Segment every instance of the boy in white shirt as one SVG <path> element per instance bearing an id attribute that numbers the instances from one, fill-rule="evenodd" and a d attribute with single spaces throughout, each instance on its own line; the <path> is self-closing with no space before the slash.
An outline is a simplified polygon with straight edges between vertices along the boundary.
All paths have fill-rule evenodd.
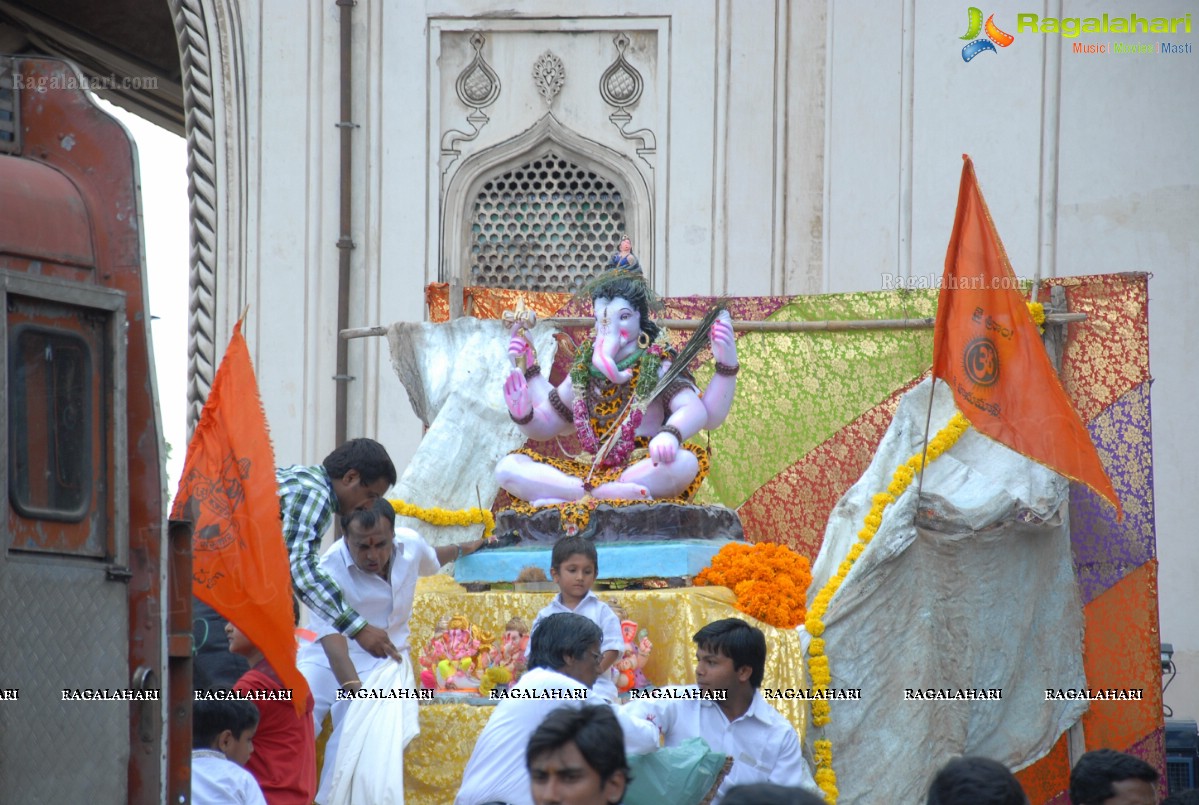
<path id="1" fill-rule="evenodd" d="M 695 675 L 698 689 L 711 693 L 719 699 L 641 699 L 632 701 L 622 709 L 630 719 L 649 721 L 657 727 L 667 748 L 676 746 L 693 737 L 703 738 L 713 750 L 732 757 L 735 761 L 715 797 L 719 802 L 733 786 L 762 782 L 798 787 L 820 794 L 804 758 L 796 730 L 758 691 L 763 681 L 766 657 L 766 641 L 762 631 L 737 618 L 728 618 L 705 625 L 692 637 L 697 647 Z"/>
<path id="2" fill-rule="evenodd" d="M 252 702 L 236 700 L 202 700 L 193 703 L 193 744 L 191 786 L 191 798 L 193 805 L 267 805 L 256 779 L 244 767 L 253 752 L 253 738 L 259 719 L 258 710 Z"/>
<path id="3" fill-rule="evenodd" d="M 578 536 L 560 538 L 554 545 L 551 555 L 551 575 L 561 591 L 536 617 L 530 631 L 530 640 L 543 619 L 554 613 L 571 612 L 586 617 L 600 627 L 602 633 L 600 673 L 592 689 L 594 695 L 613 701 L 618 701 L 618 692 L 609 670 L 619 658 L 625 645 L 620 622 L 610 607 L 599 599 L 591 590 L 598 576 L 598 556 L 594 542 Z"/>

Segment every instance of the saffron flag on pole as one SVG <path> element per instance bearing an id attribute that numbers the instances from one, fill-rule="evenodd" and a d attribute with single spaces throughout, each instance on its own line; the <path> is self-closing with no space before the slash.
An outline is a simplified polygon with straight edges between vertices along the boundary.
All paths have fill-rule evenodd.
<path id="1" fill-rule="evenodd" d="M 933 375 L 948 383 L 958 408 L 979 432 L 1070 479 L 1087 485 L 1114 505 L 1122 519 L 1122 508 L 1087 430 L 1067 396 L 1048 357 L 979 188 L 970 158 L 965 154 L 955 220 L 946 257 L 935 320 Z"/>
<path id="2" fill-rule="evenodd" d="M 238 321 L 190 442 L 171 516 L 193 522 L 193 593 L 232 623 L 259 649 L 292 694 L 292 702 L 301 715 L 308 697 L 308 685 L 296 666 L 296 645 L 291 574 L 282 531 L 273 452 L 249 353 Z"/>

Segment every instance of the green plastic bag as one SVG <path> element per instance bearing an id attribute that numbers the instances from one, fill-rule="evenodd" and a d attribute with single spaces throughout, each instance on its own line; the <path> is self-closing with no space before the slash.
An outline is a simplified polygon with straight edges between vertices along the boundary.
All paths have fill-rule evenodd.
<path id="1" fill-rule="evenodd" d="M 633 779 L 624 796 L 624 805 L 661 805 L 666 802 L 675 805 L 698 805 L 706 796 L 718 779 L 727 759 L 725 755 L 713 751 L 702 738 L 694 737 L 675 747 L 662 748 L 649 754 L 630 756 L 628 760 Z"/>

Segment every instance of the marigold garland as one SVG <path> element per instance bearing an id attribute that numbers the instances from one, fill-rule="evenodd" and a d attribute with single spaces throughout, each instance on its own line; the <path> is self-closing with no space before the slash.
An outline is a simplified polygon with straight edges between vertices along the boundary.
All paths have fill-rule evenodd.
<path id="1" fill-rule="evenodd" d="M 858 538 L 834 574 L 814 598 L 805 620 L 805 627 L 811 638 L 808 648 L 810 677 L 814 691 L 826 690 L 831 682 L 831 672 L 825 650 L 823 618 L 834 595 L 881 525 L 885 509 L 903 494 L 918 473 L 929 463 L 950 449 L 970 426 L 969 421 L 959 412 L 955 412 L 948 422 L 927 444 L 927 460 L 924 454 L 915 454 L 895 469 L 886 492 L 873 495 L 871 508 L 863 521 L 864 526 L 858 533 Z M 832 765 L 832 744 L 826 738 L 813 742 L 813 750 L 816 763 L 815 781 L 821 789 L 827 805 L 836 805 L 838 794 L 836 775 Z M 828 700 L 815 700 L 811 706 L 813 726 L 824 727 L 830 722 L 830 706 Z"/>
<path id="2" fill-rule="evenodd" d="M 794 628 L 804 621 L 806 610 L 806 593 L 811 582 L 810 561 L 785 546 L 768 543 L 747 544 L 733 542 L 725 545 L 713 558 L 710 566 L 701 571 L 694 581 L 697 586 L 709 585 L 724 586 L 733 590 L 737 598 L 736 606 L 738 610 L 779 628 Z"/>
<path id="3" fill-rule="evenodd" d="M 476 524 L 484 525 L 483 539 L 493 536 L 495 526 L 493 512 L 476 507 L 460 510 L 449 510 L 437 507 L 422 508 L 399 499 L 388 499 L 397 515 L 416 518 L 436 526 L 466 526 Z"/>
<path id="4" fill-rule="evenodd" d="M 1032 319 L 1041 331 L 1043 331 L 1043 326 L 1046 320 L 1046 316 L 1043 304 L 1038 302 L 1027 302 L 1027 307 Z"/>

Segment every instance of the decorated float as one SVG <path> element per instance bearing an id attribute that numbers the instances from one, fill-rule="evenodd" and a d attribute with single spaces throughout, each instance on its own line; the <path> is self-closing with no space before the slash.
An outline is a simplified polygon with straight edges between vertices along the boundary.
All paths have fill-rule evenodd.
<path id="1" fill-rule="evenodd" d="M 612 597 L 628 623 L 628 651 L 619 667 L 629 685 L 687 683 L 693 678 L 690 636 L 705 622 L 735 614 L 761 621 L 771 644 L 764 688 L 832 692 L 810 703 L 785 698 L 774 702 L 803 736 L 827 802 L 919 801 L 933 771 L 954 754 L 983 754 L 1014 768 L 1032 803 L 1064 802 L 1071 753 L 1104 746 L 1130 752 L 1164 768 L 1147 362 L 1147 275 L 1054 278 L 992 299 L 950 321 L 945 289 L 787 297 L 665 298 L 645 329 L 654 298 L 612 282 L 640 281 L 625 247 L 587 293 L 574 295 L 467 288 L 466 317 L 450 320 L 447 286 L 428 287 L 429 322 L 388 327 L 393 363 L 429 431 L 399 484 L 397 509 L 431 522 L 410 522 L 438 544 L 496 530 L 521 537 L 521 544 L 464 558 L 453 571 L 418 587 L 411 628 L 429 686 L 443 690 L 518 673 L 513 647 L 523 639 L 514 618 L 530 621 L 553 593 L 525 591 L 516 579 L 531 566 L 547 572 L 554 535 L 578 532 L 598 542 L 600 596 Z M 411 802 L 439 802 L 455 784 L 490 709 L 458 703 L 421 707 L 422 732 L 405 760 L 406 793 Z M 989 387 L 1044 401 L 1058 392 L 1078 416 L 1075 430 L 1059 414 L 1022 414 L 1039 449 L 1080 456 L 1079 434 L 1094 446 L 1099 474 L 1071 465 L 1072 481 L 1048 468 L 1060 457 L 1009 448 L 1010 433 L 987 431 L 978 414 L 998 405 Z M 967 165 L 946 275 L 972 267 L 1014 278 Z M 1049 375 L 1031 374 L 1005 344 L 1034 342 Z M 1077 691 L 1139 690 L 1136 700 L 1079 697 Z"/>

